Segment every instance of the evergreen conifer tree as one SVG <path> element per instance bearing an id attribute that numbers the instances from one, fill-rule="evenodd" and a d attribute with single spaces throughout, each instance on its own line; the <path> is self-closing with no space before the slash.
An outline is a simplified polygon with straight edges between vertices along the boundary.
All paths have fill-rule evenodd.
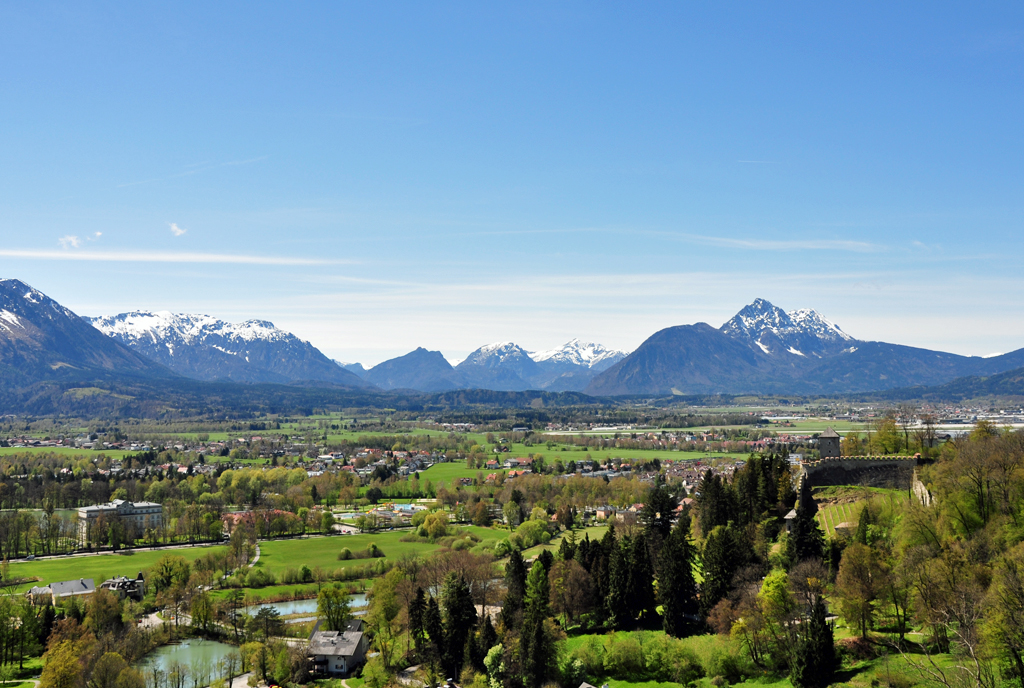
<path id="1" fill-rule="evenodd" d="M 521 554 L 518 550 L 513 550 L 509 557 L 509 561 L 505 569 L 505 576 L 506 592 L 501 613 L 501 620 L 504 626 L 509 629 L 517 627 L 523 606 L 527 574 L 525 564 Z"/>
<path id="2" fill-rule="evenodd" d="M 622 539 L 621 543 L 613 547 L 608 564 L 608 573 L 607 590 L 605 602 L 608 620 L 614 629 L 626 629 L 630 624 L 630 607 L 628 601 L 630 578 L 628 554 L 631 548 L 630 538 L 626 537 Z"/>
<path id="3" fill-rule="evenodd" d="M 668 635 L 675 637 L 683 637 L 692 627 L 691 617 L 697 614 L 696 584 L 693 573 L 694 548 L 689 538 L 690 518 L 687 510 L 679 519 L 672 531 L 662 551 L 659 568 L 658 593 L 663 609 L 663 628 Z"/>
<path id="4" fill-rule="evenodd" d="M 832 625 L 826 621 L 827 611 L 823 598 L 819 596 L 812 607 L 810 616 L 802 626 L 791 675 L 792 682 L 798 688 L 823 688 L 831 683 L 837 666 Z"/>
<path id="5" fill-rule="evenodd" d="M 701 616 L 706 619 L 716 604 L 728 595 L 735 573 L 746 560 L 735 532 L 728 526 L 718 526 L 712 530 L 706 539 L 702 555 L 704 579 L 701 590 L 700 608 Z"/>
<path id="6" fill-rule="evenodd" d="M 427 602 L 426 609 L 424 616 L 424 629 L 427 635 L 427 646 L 430 665 L 438 666 L 444 644 L 444 632 L 440 610 L 436 598 L 430 597 Z"/>
<path id="7" fill-rule="evenodd" d="M 787 552 L 790 562 L 794 564 L 807 559 L 820 559 L 823 553 L 824 537 L 815 517 L 818 510 L 817 506 L 812 497 L 810 482 L 805 478 L 801 482 L 795 518 L 787 542 Z"/>
<path id="8" fill-rule="evenodd" d="M 627 556 L 628 581 L 626 599 L 631 619 L 642 622 L 656 616 L 656 602 L 653 584 L 654 573 L 652 568 L 645 535 L 641 532 L 633 538 Z"/>
<path id="9" fill-rule="evenodd" d="M 425 634 L 424 619 L 426 611 L 426 603 L 424 591 L 422 587 L 417 587 L 416 596 L 413 601 L 409 604 L 408 613 L 408 622 L 409 632 L 416 649 L 420 649 Z"/>
<path id="10" fill-rule="evenodd" d="M 544 624 L 549 614 L 549 602 L 550 590 L 547 573 L 540 561 L 536 561 L 531 568 L 528 578 L 524 617 L 520 639 L 520 659 L 523 671 L 523 681 L 525 688 L 538 688 L 544 684 L 555 659 L 555 643 Z"/>
<path id="11" fill-rule="evenodd" d="M 465 655 L 467 639 L 476 624 L 477 618 L 476 609 L 468 585 L 463 577 L 453 572 L 446 577 L 442 590 L 442 604 L 441 609 L 444 643 L 441 655 L 441 664 L 448 676 L 456 678 L 460 675 Z"/>

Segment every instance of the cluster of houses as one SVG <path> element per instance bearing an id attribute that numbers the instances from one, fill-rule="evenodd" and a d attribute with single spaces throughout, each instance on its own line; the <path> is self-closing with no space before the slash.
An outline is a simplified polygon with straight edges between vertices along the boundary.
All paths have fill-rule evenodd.
<path id="1" fill-rule="evenodd" d="M 55 582 L 50 583 L 44 586 L 34 586 L 26 594 L 33 605 L 51 604 L 56 606 L 65 601 L 75 598 L 85 598 L 95 593 L 97 589 L 93 578 L 81 578 L 76 580 Z M 143 575 L 140 571 L 135 578 L 120 576 L 106 580 L 100 585 L 100 589 L 106 589 L 121 599 L 130 599 L 140 603 L 145 595 L 145 583 Z"/>

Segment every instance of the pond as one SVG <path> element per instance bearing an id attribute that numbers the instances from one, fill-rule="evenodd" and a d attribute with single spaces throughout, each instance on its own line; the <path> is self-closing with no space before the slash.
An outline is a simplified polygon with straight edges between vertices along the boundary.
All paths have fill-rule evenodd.
<path id="1" fill-rule="evenodd" d="M 316 616 L 317 601 L 314 597 L 313 599 L 297 600 L 260 604 L 251 606 L 246 609 L 247 613 L 254 616 L 260 608 L 265 607 L 275 608 L 282 616 L 288 616 L 298 614 L 303 614 L 311 616 Z M 366 606 L 367 602 L 366 595 L 361 593 L 351 595 L 351 610 L 357 610 Z M 293 619 L 287 621 L 298 621 L 301 619 Z"/>
<path id="2" fill-rule="evenodd" d="M 198 670 L 213 676 L 219 675 L 218 664 L 229 653 L 239 651 L 236 647 L 220 642 L 198 639 L 190 639 L 180 643 L 161 646 L 144 657 L 138 664 L 138 669 L 145 674 L 156 668 L 166 673 L 176 664 L 187 667 L 192 671 Z"/>

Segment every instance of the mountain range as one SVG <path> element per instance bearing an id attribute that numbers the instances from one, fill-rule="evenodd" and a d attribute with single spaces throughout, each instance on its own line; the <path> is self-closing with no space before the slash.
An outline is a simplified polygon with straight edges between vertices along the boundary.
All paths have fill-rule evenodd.
<path id="1" fill-rule="evenodd" d="M 116 315 L 83 319 L 99 331 L 138 353 L 186 377 L 201 380 L 219 380 L 253 383 L 283 383 L 309 381 L 361 388 L 371 386 L 357 375 L 339 366 L 310 344 L 266 321 L 254 320 L 233 324 L 205 315 L 175 314 L 168 312 L 135 311 Z"/>
<path id="2" fill-rule="evenodd" d="M 959 377 L 994 374 L 1024 366 L 1024 349 L 988 358 L 970 357 L 881 342 L 857 340 L 818 313 L 808 309 L 786 312 L 763 299 L 757 299 L 718 329 L 704 323 L 666 328 L 652 335 L 625 359 L 597 376 L 583 391 L 594 396 L 693 394 L 846 394 L 907 387 L 941 385 Z"/>
<path id="3" fill-rule="evenodd" d="M 787 312 L 762 299 L 756 299 L 719 328 L 703 323 L 666 328 L 652 335 L 630 354 L 575 339 L 551 351 L 529 352 L 511 341 L 482 346 L 454 367 L 441 353 L 420 348 L 370 368 L 330 360 L 313 345 L 263 320 L 232 324 L 207 316 L 142 311 L 85 319 L 19 280 L 0 279 L 0 390 L 25 389 L 42 382 L 161 381 L 177 385 L 197 380 L 224 383 L 301 385 L 381 394 L 387 392 L 461 393 L 466 390 L 576 392 L 602 397 L 731 394 L 777 394 L 832 395 L 948 385 L 957 379 L 972 376 L 1009 395 L 1024 375 L 1003 373 L 1024 367 L 1024 349 L 990 358 L 969 357 L 887 343 L 858 340 L 812 309 Z M 219 395 L 233 389 L 221 385 Z"/>
<path id="4" fill-rule="evenodd" d="M 583 342 L 574 339 L 555 349 L 532 353 L 511 342 L 500 342 L 480 347 L 454 367 L 439 353 L 420 348 L 404 356 L 386 361 L 364 372 L 363 378 L 384 390 L 407 389 L 428 392 L 436 392 L 459 389 L 487 389 L 501 391 L 543 390 L 548 391 L 580 391 L 599 373 L 626 357 L 626 352 L 609 349 L 599 344 Z M 355 371 L 353 364 L 347 364 L 348 369 Z"/>

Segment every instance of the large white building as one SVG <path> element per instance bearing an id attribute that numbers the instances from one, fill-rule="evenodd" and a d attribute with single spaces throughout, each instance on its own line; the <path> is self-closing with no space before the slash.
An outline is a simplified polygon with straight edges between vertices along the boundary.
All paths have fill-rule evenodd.
<path id="1" fill-rule="evenodd" d="M 157 503 L 145 502 L 134 502 L 118 499 L 108 503 L 79 508 L 78 510 L 80 539 L 86 540 L 96 523 L 103 517 L 107 520 L 116 519 L 120 520 L 122 524 L 134 526 L 134 532 L 140 537 L 149 529 L 159 529 L 163 524 L 163 506 Z"/>

